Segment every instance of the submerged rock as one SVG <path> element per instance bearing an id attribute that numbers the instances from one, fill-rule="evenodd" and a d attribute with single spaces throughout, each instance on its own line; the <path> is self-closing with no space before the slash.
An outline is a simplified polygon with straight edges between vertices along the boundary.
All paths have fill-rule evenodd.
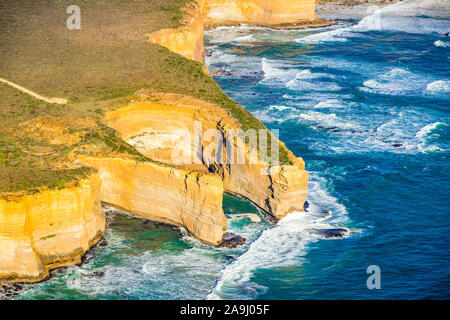
<path id="1" fill-rule="evenodd" d="M 235 260 L 237 258 L 231 255 L 227 255 L 226 257 L 225 255 L 225 259 L 227 263 L 229 263 Z"/>
<path id="2" fill-rule="evenodd" d="M 256 214 L 247 213 L 245 214 L 240 214 L 234 215 L 236 218 L 240 219 L 244 219 L 248 218 L 251 221 L 257 223 L 257 222 L 261 222 L 261 218 Z"/>
<path id="3" fill-rule="evenodd" d="M 24 289 L 23 285 L 17 284 L 12 284 L 6 283 L 4 284 L 0 284 L 0 300 L 11 300 L 17 297 Z"/>
<path id="4" fill-rule="evenodd" d="M 314 228 L 307 231 L 310 232 L 310 233 L 321 238 L 328 239 L 338 238 L 342 238 L 348 235 L 349 234 L 349 230 L 345 228 L 323 229 L 318 229 Z"/>
<path id="5" fill-rule="evenodd" d="M 308 207 L 309 209 L 310 205 L 308 201 L 305 201 L 303 207 L 304 211 L 307 212 L 308 212 Z"/>
<path id="6" fill-rule="evenodd" d="M 225 233 L 220 244 L 219 243 L 219 247 L 222 247 L 233 248 L 240 245 L 245 244 L 246 240 L 244 237 L 227 232 L 228 233 Z"/>
<path id="7" fill-rule="evenodd" d="M 106 247 L 108 244 L 106 240 L 107 239 L 102 238 L 98 244 L 98 245 L 102 247 Z"/>
<path id="8" fill-rule="evenodd" d="M 78 269 L 78 273 L 83 276 L 88 277 L 102 277 L 106 274 L 105 273 L 104 271 L 92 271 L 84 270 L 80 269 L 79 271 Z"/>
<path id="9" fill-rule="evenodd" d="M 103 277 L 105 274 L 105 272 L 101 271 L 94 271 L 93 274 L 94 276 L 99 277 Z"/>

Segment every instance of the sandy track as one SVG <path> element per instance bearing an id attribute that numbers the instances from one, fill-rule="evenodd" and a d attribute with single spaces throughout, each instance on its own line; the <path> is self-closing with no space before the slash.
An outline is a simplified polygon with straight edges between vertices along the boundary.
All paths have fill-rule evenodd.
<path id="1" fill-rule="evenodd" d="M 42 96 L 35 92 L 31 90 L 25 88 L 19 85 L 0 77 L 0 81 L 13 87 L 40 100 L 50 103 L 62 104 L 66 104 L 67 100 L 66 99 L 50 97 L 50 98 Z"/>

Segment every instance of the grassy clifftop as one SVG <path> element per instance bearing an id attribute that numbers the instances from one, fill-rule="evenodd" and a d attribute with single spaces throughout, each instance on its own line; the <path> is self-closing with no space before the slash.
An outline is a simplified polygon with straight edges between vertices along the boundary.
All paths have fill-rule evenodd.
<path id="1" fill-rule="evenodd" d="M 58 187 L 86 173 L 86 169 L 77 168 L 73 163 L 73 157 L 80 153 L 124 156 L 142 160 L 148 160 L 119 138 L 117 133 L 101 124 L 102 115 L 107 108 L 124 105 L 135 98 L 136 91 L 143 88 L 161 92 L 178 93 L 216 103 L 229 110 L 230 114 L 241 122 L 243 128 L 263 128 L 262 124 L 246 110 L 227 97 L 214 81 L 204 73 L 202 64 L 181 57 L 158 45 L 148 43 L 144 35 L 163 28 L 177 27 L 183 22 L 184 8 L 192 0 L 153 0 L 149 1 L 119 0 L 66 1 L 62 0 L 0 0 L 0 76 L 45 96 L 68 99 L 68 103 L 64 105 L 49 104 L 33 98 L 4 84 L 0 84 L 0 176 L 0 192 L 12 192 L 22 190 L 34 190 L 42 186 Z M 66 26 L 66 8 L 74 3 L 81 8 L 81 30 L 69 30 Z M 282 161 L 288 162 L 286 151 L 281 151 Z"/>

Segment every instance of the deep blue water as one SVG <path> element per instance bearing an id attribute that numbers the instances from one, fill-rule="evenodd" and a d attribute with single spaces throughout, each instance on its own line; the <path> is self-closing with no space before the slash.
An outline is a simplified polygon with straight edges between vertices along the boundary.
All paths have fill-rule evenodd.
<path id="1" fill-rule="evenodd" d="M 422 17 L 433 30 L 410 29 L 416 18 L 409 18 L 406 31 L 367 28 L 364 23 L 351 22 L 319 30 L 295 31 L 277 31 L 260 28 L 222 28 L 208 32 L 207 41 L 211 55 L 208 59 L 208 66 L 225 92 L 248 109 L 271 129 L 279 129 L 281 138 L 292 151 L 306 161 L 306 168 L 311 172 L 312 180 L 325 195 L 316 194 L 317 189 L 310 188 L 310 196 L 317 205 L 328 208 L 336 215 L 329 203 L 331 196 L 341 206 L 339 214 L 346 217 L 344 225 L 355 231 L 347 239 L 314 241 L 307 245 L 304 255 L 287 255 L 279 267 L 255 268 L 249 281 L 259 293 L 246 295 L 263 299 L 388 299 L 450 298 L 450 189 L 449 184 L 450 108 L 450 39 L 441 33 L 450 31 L 448 20 L 436 21 L 428 17 Z M 221 297 L 239 297 L 242 293 L 242 281 L 226 281 L 216 292 Z M 366 268 L 375 264 L 381 268 L 381 290 L 368 290 Z M 285 246 L 297 246 L 288 241 Z M 251 260 L 240 263 L 251 265 Z M 281 240 L 273 236 L 273 242 Z"/>
<path id="2" fill-rule="evenodd" d="M 224 197 L 224 209 L 229 221 L 229 231 L 245 236 L 248 244 L 235 249 L 211 248 L 177 230 L 139 220 L 107 209 L 106 247 L 97 246 L 88 253 L 84 264 L 55 272 L 51 280 L 35 285 L 26 285 L 19 292 L 19 299 L 193 299 L 218 298 L 251 299 L 386 299 L 450 298 L 450 186 L 450 120 L 449 116 L 450 80 L 450 39 L 443 34 L 450 31 L 448 15 L 435 19 L 421 15 L 413 18 L 389 18 L 378 27 L 372 17 L 361 22 L 352 21 L 326 28 L 298 31 L 278 31 L 262 28 L 221 28 L 207 32 L 206 44 L 212 55 L 206 59 L 210 71 L 221 76 L 214 77 L 226 93 L 247 108 L 270 128 L 280 130 L 280 137 L 295 154 L 304 158 L 310 177 L 308 200 L 311 205 L 308 213 L 292 213 L 274 226 L 255 206 L 247 201 L 229 196 Z M 317 238 L 309 229 L 342 227 L 352 230 L 345 239 L 327 240 Z M 381 268 L 381 290 L 368 290 L 366 268 L 375 264 Z M 255 213 L 263 220 L 257 224 L 237 214 Z M 323 209 L 329 210 L 332 216 L 323 216 Z"/>

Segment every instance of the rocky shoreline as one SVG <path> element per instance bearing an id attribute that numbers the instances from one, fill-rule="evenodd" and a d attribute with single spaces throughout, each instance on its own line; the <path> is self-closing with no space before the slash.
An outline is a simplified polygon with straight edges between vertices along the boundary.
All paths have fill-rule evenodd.
<path id="1" fill-rule="evenodd" d="M 361 19 L 377 10 L 387 6 L 401 1 L 399 0 L 337 0 L 329 1 L 327 0 L 323 1 L 318 0 L 316 6 L 316 12 L 317 16 L 321 19 L 328 20 L 340 19 L 347 20 L 357 20 Z"/>
<path id="2" fill-rule="evenodd" d="M 38 282 L 47 278 L 53 269 L 81 263 L 83 255 L 103 237 L 106 221 L 100 204 L 120 209 L 137 217 L 169 224 L 186 229 L 189 234 L 209 245 L 233 247 L 244 243 L 245 238 L 227 234 L 227 220 L 222 208 L 223 192 L 243 196 L 277 220 L 294 211 L 301 211 L 307 198 L 308 176 L 304 161 L 296 156 L 271 134 L 267 137 L 267 128 L 242 107 L 224 97 L 219 88 L 212 102 L 193 98 L 186 93 L 187 87 L 177 94 L 144 83 L 129 90 L 135 95 L 111 108 L 99 109 L 97 122 L 89 121 L 91 133 L 78 133 L 88 140 L 71 144 L 77 137 L 66 137 L 72 152 L 60 156 L 68 165 L 95 169 L 92 174 L 72 186 L 59 182 L 58 188 L 37 190 L 32 193 L 12 198 L 2 194 L 0 201 L 0 282 Z M 147 36 L 148 44 L 143 39 L 134 46 L 145 45 L 148 50 L 158 44 L 188 59 L 203 62 L 204 52 L 203 42 L 204 28 L 211 25 L 246 24 L 284 28 L 319 26 L 329 25 L 327 21 L 317 20 L 314 0 L 249 0 L 235 1 L 199 0 L 196 5 L 184 8 L 187 14 L 181 26 L 163 29 L 159 28 Z M 234 151 L 230 156 L 225 145 L 216 141 L 207 145 L 207 139 L 185 141 L 185 148 L 198 157 L 198 150 L 202 150 L 200 162 L 189 160 L 179 163 L 172 157 L 183 137 L 196 135 L 195 122 L 202 123 L 203 130 L 214 129 L 222 140 L 226 140 L 229 130 L 263 130 L 271 154 L 279 154 L 276 165 L 260 150 L 247 147 L 245 140 L 235 136 L 230 145 Z M 198 64 L 186 71 L 182 69 L 186 61 L 176 65 L 180 74 L 186 73 L 193 74 L 194 82 L 205 76 Z M 181 129 L 184 133 L 172 140 L 164 139 Z M 39 142 L 44 146 L 58 142 L 53 139 Z M 95 151 L 101 143 L 105 143 L 105 152 Z M 243 149 L 242 161 L 234 163 Z M 173 63 L 161 68 L 162 72 L 172 67 Z M 33 115 L 34 122 L 41 123 L 42 119 Z M 213 154 L 202 153 L 208 148 L 214 150 Z M 37 130 L 44 136 L 44 125 Z M 126 75 L 126 82 L 133 76 L 131 72 Z M 145 84 L 144 92 L 135 90 Z M 226 160 L 218 158 L 219 153 L 225 155 Z M 165 54 L 159 47 L 157 56 Z M 198 94 L 207 92 L 202 86 Z M 255 165 L 252 158 L 261 159 Z M 163 60 L 170 63 L 174 57 Z M 15 65 L 21 66 L 23 62 L 17 61 Z M 47 164 L 46 168 L 60 163 Z M 123 54 L 129 58 L 130 51 Z"/>

